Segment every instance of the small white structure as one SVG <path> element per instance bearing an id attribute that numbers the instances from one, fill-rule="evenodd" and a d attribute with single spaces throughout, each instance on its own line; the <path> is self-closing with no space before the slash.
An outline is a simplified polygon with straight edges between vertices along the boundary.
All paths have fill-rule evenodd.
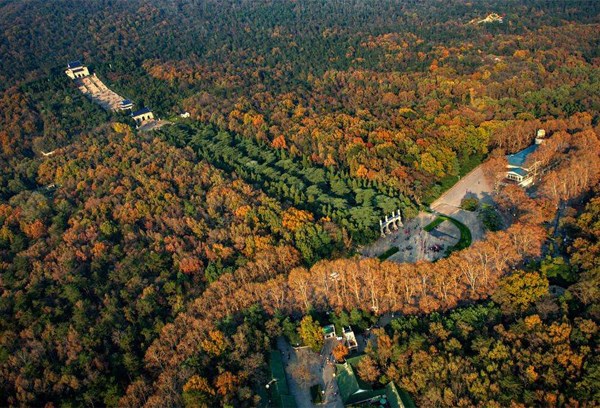
<path id="1" fill-rule="evenodd" d="M 120 102 L 119 107 L 120 108 L 118 109 L 123 110 L 131 109 L 133 106 L 134 105 L 132 101 L 128 99 L 124 99 Z"/>
<path id="2" fill-rule="evenodd" d="M 385 216 L 385 218 L 379 221 L 380 227 L 380 232 L 382 237 L 384 237 L 388 234 L 392 234 L 392 230 L 397 230 L 403 226 L 400 209 L 399 208 L 396 212 L 392 212 L 391 216 Z M 392 229 L 391 231 L 390 226 Z"/>
<path id="3" fill-rule="evenodd" d="M 498 23 L 503 23 L 503 17 L 499 15 L 496 13 L 490 13 L 492 14 L 488 14 L 485 18 L 481 19 L 476 18 L 469 21 L 469 24 L 485 24 L 497 22 Z"/>
<path id="4" fill-rule="evenodd" d="M 181 116 L 179 117 L 184 118 L 188 118 L 190 117 L 190 113 L 189 112 L 185 112 L 179 115 Z"/>
<path id="5" fill-rule="evenodd" d="M 543 143 L 545 139 L 546 133 L 544 129 L 539 129 L 537 132 L 535 140 L 535 144 L 538 145 Z"/>
<path id="6" fill-rule="evenodd" d="M 64 73 L 72 79 L 82 78 L 87 76 L 89 75 L 89 71 L 87 67 L 83 65 L 82 65 L 80 61 L 73 61 L 69 63 L 68 63 L 66 72 Z"/>
<path id="7" fill-rule="evenodd" d="M 349 350 L 350 351 L 359 349 L 358 348 L 358 344 L 355 335 L 350 326 L 346 327 L 348 328 L 343 328 L 343 335 L 344 343 Z"/>
<path id="8" fill-rule="evenodd" d="M 132 113 L 131 116 L 138 126 L 139 126 L 149 121 L 154 120 L 154 116 L 150 109 L 146 107 Z"/>

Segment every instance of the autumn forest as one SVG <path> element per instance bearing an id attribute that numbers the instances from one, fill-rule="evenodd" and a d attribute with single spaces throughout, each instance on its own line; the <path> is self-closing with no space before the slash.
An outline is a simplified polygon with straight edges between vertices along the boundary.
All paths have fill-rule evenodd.
<path id="1" fill-rule="evenodd" d="M 326 324 L 372 333 L 356 370 L 361 381 L 378 390 L 392 381 L 422 407 L 588 407 L 600 405 L 600 2 L 589 0 L 426 0 L 175 0 L 99 0 L 80 2 L 29 0 L 0 0 L 0 406 L 223 407 L 268 407 L 273 403 L 265 385 L 272 381 L 270 354 L 281 341 L 313 347 L 307 326 L 319 335 Z M 399 209 L 405 222 L 431 210 L 430 204 L 479 165 L 491 186 L 493 205 L 477 209 L 485 234 L 435 261 L 400 262 L 362 256 L 360 250 L 380 238 L 379 219 Z M 63 71 L 72 60 L 81 60 L 113 90 L 170 123 L 154 131 L 140 131 L 127 112 L 106 110 L 82 93 Z M 540 169 L 533 186 L 526 189 L 504 181 L 506 157 L 531 145 L 539 128 L 545 130 L 545 140 L 529 158 Z M 479 21 L 494 11 L 503 21 Z M 378 328 L 377 323 L 387 315 L 390 323 Z"/>

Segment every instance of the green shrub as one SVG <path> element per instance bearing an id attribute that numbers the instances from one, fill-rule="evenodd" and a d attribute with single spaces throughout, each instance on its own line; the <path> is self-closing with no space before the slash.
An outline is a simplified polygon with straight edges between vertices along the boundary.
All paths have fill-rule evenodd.
<path id="1" fill-rule="evenodd" d="M 321 384 L 317 384 L 310 387 L 311 399 L 314 405 L 315 404 L 319 404 L 323 403 L 323 390 Z"/>
<path id="2" fill-rule="evenodd" d="M 461 201 L 460 207 L 465 210 L 468 211 L 476 211 L 479 207 L 479 201 L 477 198 L 473 197 L 468 197 L 470 198 L 463 198 Z"/>
<path id="3" fill-rule="evenodd" d="M 399 252 L 399 248 L 395 246 L 394 247 L 390 247 L 390 248 L 380 255 L 378 257 L 379 260 L 382 261 L 387 259 L 391 256 L 398 252 Z"/>
<path id="4" fill-rule="evenodd" d="M 501 229 L 502 225 L 502 220 L 500 216 L 493 206 L 489 205 L 483 205 L 479 212 L 478 217 L 482 222 L 485 228 L 490 231 L 497 231 Z"/>

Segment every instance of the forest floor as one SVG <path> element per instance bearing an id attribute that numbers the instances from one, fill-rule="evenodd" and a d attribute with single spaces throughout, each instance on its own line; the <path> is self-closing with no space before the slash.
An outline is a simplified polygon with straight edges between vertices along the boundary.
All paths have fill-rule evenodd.
<path id="1" fill-rule="evenodd" d="M 414 218 L 406 222 L 403 227 L 389 235 L 381 238 L 371 244 L 360 249 L 361 256 L 370 257 L 377 257 L 394 247 L 398 247 L 399 251 L 388 257 L 387 260 L 397 262 L 415 262 L 421 260 L 433 261 L 445 255 L 446 250 L 457 244 L 461 236 L 459 228 L 450 221 L 443 221 L 429 231 L 425 228 L 435 220 L 438 214 L 448 215 L 465 225 L 471 232 L 472 241 L 484 239 L 485 231 L 483 225 L 476 212 L 472 212 L 461 209 L 460 205 L 463 198 L 478 198 L 482 203 L 493 204 L 491 196 L 493 188 L 485 178 L 481 164 L 466 175 L 431 204 L 430 208 L 434 213 L 422 211 Z"/>

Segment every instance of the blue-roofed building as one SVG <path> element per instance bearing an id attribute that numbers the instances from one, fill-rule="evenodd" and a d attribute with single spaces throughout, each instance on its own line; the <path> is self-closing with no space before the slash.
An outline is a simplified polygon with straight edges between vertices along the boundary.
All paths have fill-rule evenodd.
<path id="1" fill-rule="evenodd" d="M 535 152 L 543 141 L 544 132 L 541 139 L 540 137 L 541 132 L 538 130 L 538 136 L 536 139 L 536 143 L 523 150 L 513 154 L 506 156 L 508 164 L 507 163 L 506 179 L 510 182 L 515 183 L 522 187 L 527 187 L 533 184 L 539 165 L 539 161 L 533 161 L 530 159 L 530 155 Z"/>
<path id="2" fill-rule="evenodd" d="M 143 124 L 148 121 L 154 120 L 154 116 L 150 109 L 146 107 L 145 107 L 132 113 L 131 116 L 138 126 L 142 125 Z"/>
<path id="3" fill-rule="evenodd" d="M 152 113 L 150 109 L 151 108 L 145 107 L 142 108 L 136 111 L 131 114 L 132 117 L 138 116 L 149 113 Z"/>
<path id="4" fill-rule="evenodd" d="M 539 145 L 534 144 L 525 149 L 513 154 L 507 156 L 508 164 L 511 167 L 518 167 L 520 168 L 524 166 L 527 159 L 530 154 L 536 151 Z"/>
<path id="5" fill-rule="evenodd" d="M 72 79 L 82 78 L 89 75 L 89 71 L 87 67 L 82 64 L 79 60 L 75 60 L 77 61 L 72 61 L 68 63 L 66 72 L 64 73 Z"/>

